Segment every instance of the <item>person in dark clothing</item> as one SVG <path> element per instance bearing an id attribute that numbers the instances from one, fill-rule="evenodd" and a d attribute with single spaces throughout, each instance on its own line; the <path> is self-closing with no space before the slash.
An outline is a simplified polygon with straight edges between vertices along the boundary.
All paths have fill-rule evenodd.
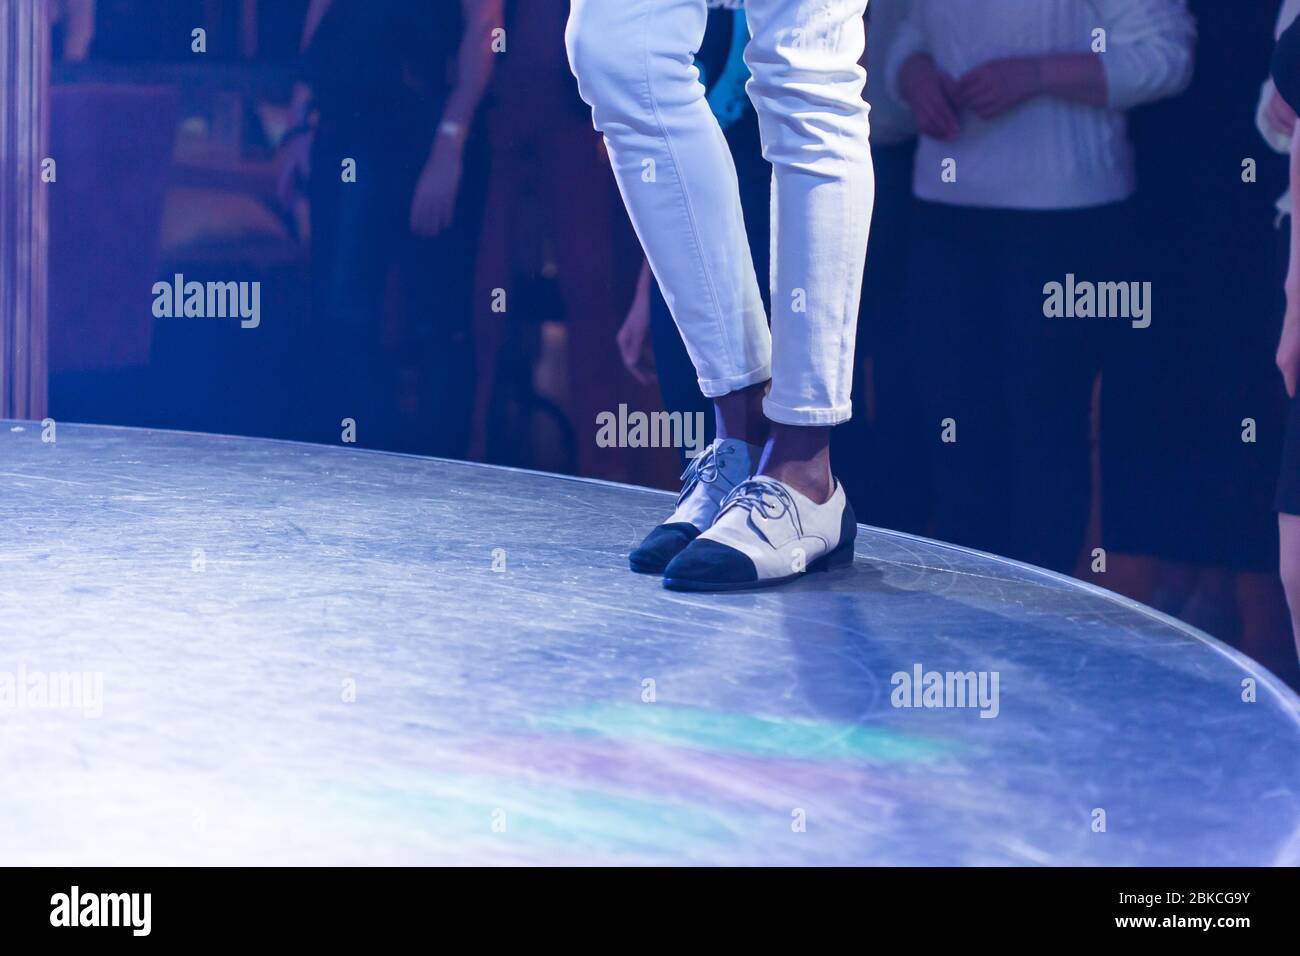
<path id="1" fill-rule="evenodd" d="M 463 458 L 468 447 L 475 372 L 470 299 L 486 176 L 474 120 L 492 69 L 492 31 L 501 25 L 501 0 L 312 0 L 304 31 L 302 80 L 294 94 L 295 123 L 283 145 L 281 193 L 284 202 L 307 181 L 311 207 L 314 310 L 329 357 L 333 387 L 326 429 L 346 418 L 355 420 L 358 443 Z M 384 301 L 391 268 L 399 274 L 407 331 L 413 342 L 402 349 L 420 376 L 415 420 L 398 413 L 395 363 L 383 343 Z"/>
<path id="2" fill-rule="evenodd" d="M 1276 357 L 1291 402 L 1276 498 L 1281 542 L 1281 574 L 1291 611 L 1294 640 L 1300 649 L 1300 129 L 1292 137 L 1290 174 L 1291 202 L 1288 268 L 1285 284 L 1285 319 Z M 1278 92 L 1293 110 L 1300 110 L 1300 20 L 1296 20 L 1280 37 L 1274 55 L 1272 77 Z"/>
<path id="3" fill-rule="evenodd" d="M 1151 280 L 1155 298 L 1151 327 L 1127 332 L 1107 357 L 1100 393 L 1101 539 L 1108 566 L 1097 582 L 1154 606 L 1238 646 L 1272 668 L 1287 614 L 1276 578 L 1277 531 L 1271 508 L 1284 404 L 1270 367 L 1275 331 L 1273 257 L 1266 237 L 1282 169 L 1262 147 L 1249 106 L 1259 91 L 1259 77 L 1241 64 L 1267 62 L 1276 7 L 1265 4 L 1225 5 L 1214 0 L 1191 0 L 1189 7 L 1199 25 L 1194 79 L 1184 94 L 1134 112 L 1131 124 L 1138 174 L 1131 273 Z M 1203 124 L 1213 116 L 1213 133 L 1188 146 L 1186 132 Z M 1243 159 L 1257 161 L 1255 176 L 1244 175 Z"/>
<path id="4" fill-rule="evenodd" d="M 631 250 L 634 242 L 600 138 L 591 127 L 589 111 L 580 98 L 565 56 L 564 35 L 569 5 L 551 0 L 507 0 L 505 19 L 510 45 L 494 72 L 484 124 L 491 154 L 491 175 L 477 271 L 477 291 L 474 301 L 478 356 L 478 391 L 471 458 L 499 463 L 540 465 L 613 481 L 646 480 L 634 464 L 640 450 L 599 446 L 595 440 L 597 415 L 625 401 L 634 407 L 651 400 L 628 376 L 612 346 L 613 332 L 636 274 Z M 564 440 L 555 441 L 550 461 L 501 456 L 501 443 L 524 455 L 503 411 L 511 408 L 523 378 L 498 367 L 521 343 L 525 328 L 540 316 L 538 294 L 555 293 L 554 318 L 562 319 L 562 386 L 551 393 L 573 435 L 572 460 L 560 454 Z M 492 302 L 497 288 L 507 296 L 511 308 L 501 312 Z"/>

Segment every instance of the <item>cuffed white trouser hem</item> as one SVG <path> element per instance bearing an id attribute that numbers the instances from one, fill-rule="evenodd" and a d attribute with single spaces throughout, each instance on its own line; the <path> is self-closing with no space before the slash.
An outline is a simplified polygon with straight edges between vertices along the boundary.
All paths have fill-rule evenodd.
<path id="1" fill-rule="evenodd" d="M 750 372 L 725 378 L 708 380 L 700 379 L 699 386 L 704 396 L 708 398 L 716 398 L 755 384 L 770 380 L 772 376 L 771 364 L 766 364 Z"/>
<path id="2" fill-rule="evenodd" d="M 848 403 L 830 408 L 791 408 L 774 403 L 770 397 L 764 397 L 763 409 L 767 418 L 776 423 L 800 426 L 832 426 L 848 421 L 852 416 L 852 404 Z"/>

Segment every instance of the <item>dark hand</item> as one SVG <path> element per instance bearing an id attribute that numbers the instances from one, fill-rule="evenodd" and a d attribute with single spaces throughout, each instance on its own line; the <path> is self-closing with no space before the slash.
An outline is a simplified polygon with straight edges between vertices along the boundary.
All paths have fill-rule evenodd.
<path id="1" fill-rule="evenodd" d="M 410 229 L 417 235 L 431 237 L 440 233 L 450 225 L 453 219 L 462 172 L 462 150 L 459 142 L 451 137 L 440 136 L 418 180 L 412 202 L 410 216 Z"/>
<path id="2" fill-rule="evenodd" d="M 918 54 L 907 61 L 902 69 L 899 80 L 900 91 L 911 107 L 919 130 L 925 135 L 938 140 L 953 140 L 961 133 L 956 101 L 956 84 L 953 78 L 942 72 L 928 55 Z"/>
<path id="3" fill-rule="evenodd" d="M 990 61 L 968 72 L 957 82 L 957 105 L 971 111 L 984 120 L 992 120 L 1040 94 L 1043 86 L 1041 61 L 1031 57 L 1015 57 Z"/>

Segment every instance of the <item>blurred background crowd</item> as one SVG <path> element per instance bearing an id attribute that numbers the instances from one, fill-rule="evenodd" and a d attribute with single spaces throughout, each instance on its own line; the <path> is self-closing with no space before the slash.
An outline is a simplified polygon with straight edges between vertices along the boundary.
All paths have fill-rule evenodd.
<path id="1" fill-rule="evenodd" d="M 564 0 L 50 0 L 54 34 L 50 139 L 60 178 L 50 194 L 50 415 L 63 419 L 339 442 L 341 419 L 355 419 L 357 444 L 675 488 L 682 450 L 601 446 L 595 418 L 617 410 L 709 412 L 665 305 L 632 234 L 602 147 L 566 62 Z M 870 0 L 867 61 L 878 196 L 861 310 L 853 421 L 836 431 L 834 460 L 862 521 L 1027 560 L 1122 592 L 1207 630 L 1300 685 L 1282 576 L 1275 500 L 1289 400 L 1274 360 L 1284 312 L 1287 158 L 1295 116 L 1266 80 L 1277 34 L 1297 12 L 1272 0 Z M 744 88 L 745 18 L 740 0 L 715 0 L 697 66 L 735 156 L 757 273 L 766 275 L 769 173 Z M 260 281 L 261 324 L 154 316 L 152 283 L 180 274 L 188 281 Z M 1150 283 L 1149 320 L 1045 317 L 1044 286 L 1071 276 L 1094 282 Z M 1078 60 L 1102 51 L 1108 89 L 1091 89 Z"/>

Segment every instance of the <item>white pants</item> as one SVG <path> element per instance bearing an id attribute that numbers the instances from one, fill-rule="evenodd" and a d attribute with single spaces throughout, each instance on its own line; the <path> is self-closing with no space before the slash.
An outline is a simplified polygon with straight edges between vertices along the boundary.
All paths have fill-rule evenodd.
<path id="1" fill-rule="evenodd" d="M 772 317 L 770 334 L 747 243 L 735 170 L 724 136 L 709 107 L 692 58 L 701 45 L 707 22 L 707 0 L 573 0 L 566 37 L 571 66 L 605 140 L 626 207 L 696 368 L 703 394 L 712 398 L 772 378 L 764 413 L 776 423 L 828 426 L 849 419 L 857 312 L 874 196 L 867 104 L 862 100 L 865 0 L 745 0 L 751 38 L 744 57 L 752 75 L 747 88 L 760 122 L 764 156 L 772 165 Z"/>

